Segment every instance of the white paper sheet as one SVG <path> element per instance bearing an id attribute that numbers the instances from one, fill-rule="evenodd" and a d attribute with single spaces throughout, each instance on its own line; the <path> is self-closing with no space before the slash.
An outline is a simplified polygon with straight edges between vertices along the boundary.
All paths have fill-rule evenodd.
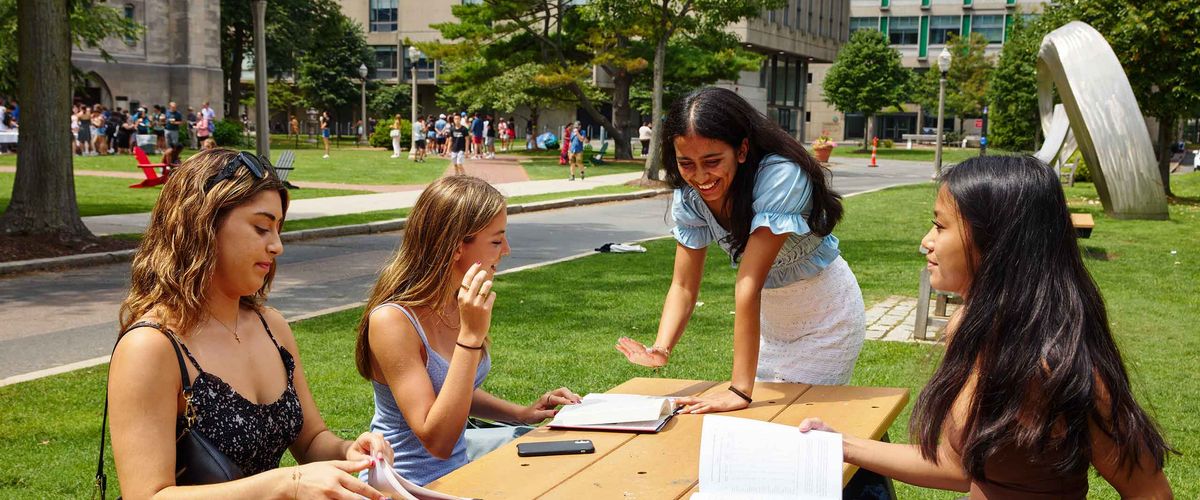
<path id="1" fill-rule="evenodd" d="M 417 500 L 468 500 L 437 492 L 421 487 L 407 480 L 401 476 L 385 461 L 379 461 L 368 472 L 368 484 L 380 492 L 394 499 Z"/>
<path id="2" fill-rule="evenodd" d="M 840 434 L 815 431 L 801 433 L 794 427 L 748 419 L 707 414 L 704 418 L 701 441 L 699 479 L 699 493 L 692 495 L 692 500 L 760 498 L 840 499 L 842 495 L 842 443 Z"/>

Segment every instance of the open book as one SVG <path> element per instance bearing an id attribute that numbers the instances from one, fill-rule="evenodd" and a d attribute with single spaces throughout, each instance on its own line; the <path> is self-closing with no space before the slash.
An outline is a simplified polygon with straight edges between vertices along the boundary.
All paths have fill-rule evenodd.
<path id="1" fill-rule="evenodd" d="M 842 440 L 840 434 L 817 431 L 802 433 L 795 427 L 748 419 L 706 414 L 704 418 L 701 440 L 699 478 L 699 492 L 692 495 L 690 500 L 779 499 L 800 499 L 809 500 L 842 498 Z"/>
<path id="2" fill-rule="evenodd" d="M 658 432 L 674 414 L 674 404 L 671 398 L 637 395 L 597 393 L 585 395 L 580 404 L 563 406 L 547 427 L 561 429 L 604 430 L 633 432 Z"/>
<path id="3" fill-rule="evenodd" d="M 372 487 L 393 499 L 420 500 L 470 500 L 441 493 L 421 487 L 407 480 L 401 476 L 385 461 L 377 461 L 376 465 L 368 470 L 368 478 L 367 483 Z"/>

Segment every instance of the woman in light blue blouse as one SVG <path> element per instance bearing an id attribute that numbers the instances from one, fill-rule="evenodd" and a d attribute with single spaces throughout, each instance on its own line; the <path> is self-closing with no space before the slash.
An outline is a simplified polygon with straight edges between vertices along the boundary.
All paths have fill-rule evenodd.
<path id="1" fill-rule="evenodd" d="M 841 197 L 828 186 L 827 172 L 793 137 L 729 89 L 711 87 L 697 90 L 674 103 L 665 118 L 663 161 L 668 181 L 675 189 L 672 207 L 677 245 L 672 284 L 666 297 L 655 344 L 649 347 L 629 338 L 620 339 L 616 347 L 633 363 L 654 367 L 665 365 L 687 324 L 697 300 L 708 244 L 716 242 L 731 256 L 731 264 L 738 268 L 735 291 L 734 358 L 730 390 L 710 397 L 681 399 L 686 411 L 700 413 L 736 410 L 749 405 L 755 380 L 845 385 L 849 380 L 865 335 L 864 305 L 857 281 L 838 249 L 838 239 L 831 234 L 842 214 Z"/>

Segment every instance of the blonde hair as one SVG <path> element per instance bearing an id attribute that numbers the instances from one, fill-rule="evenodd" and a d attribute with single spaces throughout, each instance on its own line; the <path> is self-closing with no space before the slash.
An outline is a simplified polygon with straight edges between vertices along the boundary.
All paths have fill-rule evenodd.
<path id="1" fill-rule="evenodd" d="M 266 191 L 279 191 L 285 216 L 289 200 L 287 190 L 268 164 L 263 180 L 255 178 L 248 168 L 239 166 L 230 179 L 218 182 L 206 193 L 204 188 L 207 181 L 223 169 L 239 152 L 228 149 L 212 149 L 199 152 L 173 170 L 154 207 L 137 253 L 132 261 L 130 290 L 120 309 L 120 332 L 124 331 L 139 318 L 152 311 L 161 322 L 183 335 L 198 324 L 204 313 L 204 296 L 215 270 L 218 228 L 230 211 Z M 261 286 L 253 295 L 241 297 L 240 304 L 259 311 L 266 299 L 275 271 L 274 263 Z"/>
<path id="2" fill-rule="evenodd" d="M 201 145 L 201 150 L 208 150 L 217 148 L 217 143 L 213 138 L 209 137 L 204 140 Z"/>
<path id="3" fill-rule="evenodd" d="M 355 354 L 358 371 L 365 378 L 372 379 L 368 330 L 370 314 L 378 306 L 385 303 L 395 303 L 406 307 L 420 306 L 429 307 L 439 311 L 447 305 L 451 296 L 446 290 L 451 287 L 457 289 L 458 284 L 449 283 L 454 255 L 462 243 L 468 243 L 496 217 L 505 210 L 506 205 L 503 195 L 484 180 L 467 176 L 442 177 L 431 184 L 421 193 L 409 215 L 402 242 L 390 261 L 383 269 L 368 300 L 358 328 Z"/>
<path id="4" fill-rule="evenodd" d="M 402 118 L 400 114 L 396 114 L 394 117 L 394 122 L 393 120 L 392 128 L 399 129 L 402 127 Z"/>

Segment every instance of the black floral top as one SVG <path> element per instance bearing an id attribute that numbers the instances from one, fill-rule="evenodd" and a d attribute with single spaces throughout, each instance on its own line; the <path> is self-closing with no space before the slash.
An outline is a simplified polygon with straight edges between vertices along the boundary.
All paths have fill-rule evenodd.
<path id="1" fill-rule="evenodd" d="M 278 350 L 286 371 L 287 385 L 281 396 L 276 401 L 264 404 L 257 404 L 250 402 L 219 377 L 203 370 L 185 345 L 180 341 L 184 353 L 199 373 L 192 383 L 192 403 L 196 417 L 192 428 L 205 436 L 248 476 L 276 468 L 285 450 L 297 439 L 303 425 L 302 409 L 294 384 L 295 361 L 289 351 L 278 344 L 264 318 L 258 314 L 266 332 Z M 184 417 L 180 416 L 176 428 L 181 431 L 185 425 Z"/>

